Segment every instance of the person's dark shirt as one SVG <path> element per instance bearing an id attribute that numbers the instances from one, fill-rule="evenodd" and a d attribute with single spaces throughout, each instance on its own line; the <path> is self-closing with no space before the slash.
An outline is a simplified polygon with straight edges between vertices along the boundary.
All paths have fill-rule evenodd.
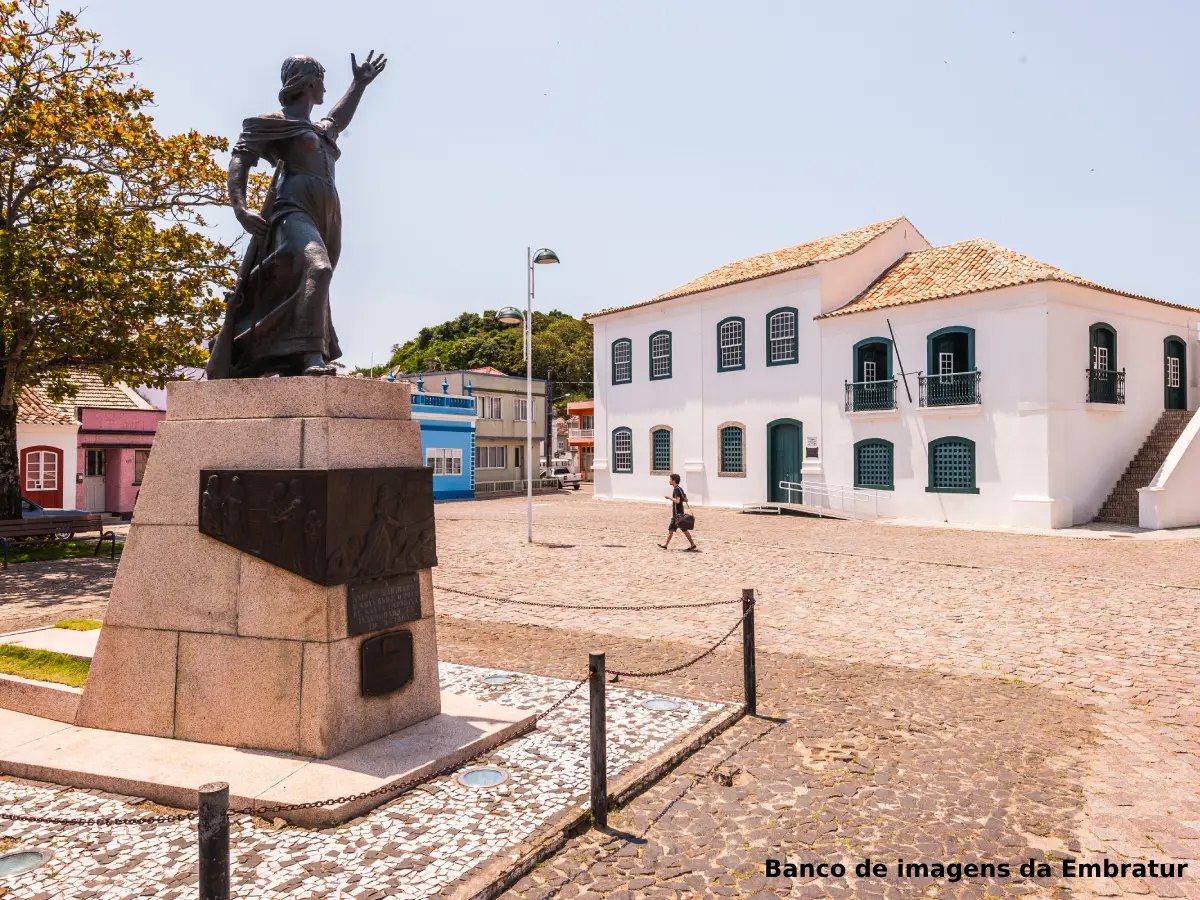
<path id="1" fill-rule="evenodd" d="M 680 486 L 676 485 L 672 492 L 673 512 L 675 516 L 684 515 L 684 501 L 686 501 L 686 496 Z"/>

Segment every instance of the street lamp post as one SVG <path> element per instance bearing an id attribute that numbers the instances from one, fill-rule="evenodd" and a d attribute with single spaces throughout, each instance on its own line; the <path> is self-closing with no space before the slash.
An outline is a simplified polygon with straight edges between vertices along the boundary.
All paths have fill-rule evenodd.
<path id="1" fill-rule="evenodd" d="M 498 318 L 503 324 L 522 324 L 523 349 L 525 358 L 527 379 L 526 415 L 527 429 L 526 463 L 527 523 L 527 542 L 532 543 L 533 537 L 533 493 L 532 484 L 534 467 L 532 450 L 533 444 L 532 367 L 532 303 L 535 293 L 535 266 L 541 264 L 556 264 L 561 262 L 553 250 L 542 248 L 535 253 L 527 246 L 527 307 L 523 314 L 518 308 L 507 307 L 499 311 Z"/>

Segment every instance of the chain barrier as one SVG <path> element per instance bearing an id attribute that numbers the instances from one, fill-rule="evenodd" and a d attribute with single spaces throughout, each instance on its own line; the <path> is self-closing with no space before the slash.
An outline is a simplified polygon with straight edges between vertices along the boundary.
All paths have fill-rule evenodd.
<path id="1" fill-rule="evenodd" d="M 435 585 L 436 590 L 495 602 L 538 607 L 586 611 L 656 611 L 678 609 L 703 608 L 742 603 L 741 599 L 707 601 L 690 603 L 630 605 L 587 605 L 554 603 L 501 597 Z"/>
<path id="2" fill-rule="evenodd" d="M 678 665 L 659 670 L 644 672 L 633 672 L 608 669 L 608 673 L 618 677 L 637 678 L 648 678 L 669 675 L 683 670 L 699 662 L 710 655 L 730 638 L 742 625 L 755 605 L 750 601 L 746 612 L 737 620 L 727 633 L 713 645 L 689 661 Z"/>
<path id="3" fill-rule="evenodd" d="M 76 818 L 58 817 L 30 816 L 0 812 L 0 820 L 44 824 L 73 825 L 101 825 L 106 826 L 160 824 L 184 821 L 197 818 L 199 812 L 192 812 L 154 816 L 130 817 L 115 816 L 111 817 L 80 817 Z"/>

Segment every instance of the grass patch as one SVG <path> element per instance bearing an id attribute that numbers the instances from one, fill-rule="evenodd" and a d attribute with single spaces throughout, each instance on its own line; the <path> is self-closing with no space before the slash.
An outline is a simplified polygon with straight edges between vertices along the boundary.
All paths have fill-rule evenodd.
<path id="1" fill-rule="evenodd" d="M 12 645 L 0 645 L 0 673 L 19 676 L 33 680 L 52 682 L 75 687 L 82 687 L 86 680 L 90 666 L 89 660 L 49 651 Z"/>
<path id="2" fill-rule="evenodd" d="M 73 540 L 69 541 L 54 541 L 13 543 L 9 549 L 8 557 L 10 565 L 36 561 L 68 559 L 93 556 L 96 545 L 94 540 Z M 119 541 L 116 546 L 116 555 L 120 557 L 124 545 Z M 99 555 L 108 559 L 109 548 L 106 544 Z"/>
<path id="3" fill-rule="evenodd" d="M 52 627 L 63 629 L 78 631 L 87 631 L 100 629 L 102 626 L 102 621 L 93 619 L 74 619 L 62 621 L 57 623 Z"/>

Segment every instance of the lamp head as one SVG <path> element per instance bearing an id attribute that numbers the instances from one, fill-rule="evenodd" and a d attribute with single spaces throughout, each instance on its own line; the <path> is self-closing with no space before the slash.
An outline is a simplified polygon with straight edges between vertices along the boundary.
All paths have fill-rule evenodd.
<path id="1" fill-rule="evenodd" d="M 534 254 L 532 262 L 535 264 L 558 264 L 560 260 L 555 252 L 546 248 L 541 248 Z"/>
<path id="2" fill-rule="evenodd" d="M 518 309 L 514 307 L 505 307 L 497 312 L 497 318 L 500 323 L 507 325 L 515 325 L 524 323 L 524 314 Z"/>

